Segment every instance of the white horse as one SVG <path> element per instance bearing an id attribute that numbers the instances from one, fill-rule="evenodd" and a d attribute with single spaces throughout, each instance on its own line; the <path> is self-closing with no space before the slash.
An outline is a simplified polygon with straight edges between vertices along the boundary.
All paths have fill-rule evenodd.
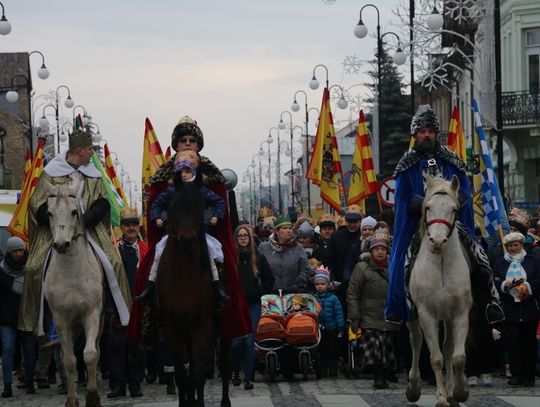
<path id="1" fill-rule="evenodd" d="M 83 326 L 86 338 L 86 344 L 84 350 L 84 359 L 88 372 L 86 406 L 96 407 L 101 405 L 98 391 L 96 374 L 99 355 L 99 342 L 102 324 L 102 310 L 104 298 L 103 275 L 100 263 L 85 236 L 85 231 L 77 196 L 82 181 L 57 186 L 47 183 L 49 219 L 53 242 L 44 282 L 44 294 L 52 314 L 61 343 L 64 365 L 67 375 L 67 397 L 65 405 L 69 407 L 78 406 L 75 381 L 76 373 L 76 361 L 73 348 L 73 336 L 75 327 Z"/>
<path id="2" fill-rule="evenodd" d="M 420 374 L 418 364 L 423 335 L 429 348 L 431 365 L 435 374 L 437 407 L 447 407 L 468 400 L 468 386 L 464 372 L 466 359 L 465 352 L 465 343 L 468 331 L 469 313 L 472 303 L 470 276 L 470 268 L 461 245 L 458 232 L 455 227 L 459 208 L 458 198 L 459 180 L 455 175 L 451 182 L 438 178 L 429 177 L 426 181 L 427 190 L 423 204 L 423 214 L 420 227 L 421 245 L 411 272 L 409 286 L 410 297 L 418 312 L 418 318 L 408 322 L 412 352 L 412 362 L 406 394 L 408 401 L 418 401 L 421 391 Z M 439 321 L 444 321 L 444 361 L 439 344 Z M 443 383 L 442 367 L 446 367 L 446 389 Z"/>

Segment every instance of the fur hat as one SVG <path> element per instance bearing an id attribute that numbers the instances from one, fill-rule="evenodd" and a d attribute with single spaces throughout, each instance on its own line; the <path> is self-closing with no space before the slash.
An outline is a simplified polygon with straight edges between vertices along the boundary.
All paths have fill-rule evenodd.
<path id="1" fill-rule="evenodd" d="M 525 239 L 525 237 L 522 233 L 516 232 L 512 232 L 504 236 L 503 241 L 503 245 L 505 246 L 512 242 L 516 242 L 515 241 L 523 243 Z"/>
<path id="2" fill-rule="evenodd" d="M 420 129 L 425 128 L 429 128 L 433 130 L 437 135 L 440 131 L 440 127 L 438 119 L 435 113 L 431 108 L 430 105 L 420 105 L 412 120 L 411 125 L 410 131 L 411 135 L 415 135 Z"/>
<path id="3" fill-rule="evenodd" d="M 308 303 L 308 299 L 304 296 L 299 294 L 296 295 L 295 294 L 292 300 L 292 305 L 298 304 L 299 305 L 302 307 L 307 307 Z"/>
<path id="4" fill-rule="evenodd" d="M 6 254 L 8 254 L 16 250 L 25 250 L 25 245 L 24 241 L 20 238 L 16 236 L 11 236 L 13 237 L 8 238 L 6 244 Z"/>
<path id="5" fill-rule="evenodd" d="M 197 124 L 197 121 L 186 115 L 179 120 L 173 131 L 171 139 L 171 145 L 174 150 L 178 152 L 177 147 L 178 142 L 182 137 L 187 136 L 193 136 L 197 141 L 198 147 L 197 151 L 201 151 L 204 145 L 204 141 L 203 134 L 201 130 Z"/>
<path id="6" fill-rule="evenodd" d="M 125 225 L 129 223 L 135 223 L 139 224 L 140 220 L 138 216 L 137 210 L 134 208 L 129 207 L 125 207 L 121 209 L 120 214 L 120 223 L 121 225 Z"/>
<path id="7" fill-rule="evenodd" d="M 370 216 L 368 216 L 361 220 L 361 231 L 364 227 L 368 226 L 374 228 L 376 228 L 375 227 L 377 223 L 376 219 Z"/>
<path id="8" fill-rule="evenodd" d="M 77 148 L 87 148 L 93 145 L 92 138 L 91 134 L 83 129 L 75 129 L 69 135 L 69 150 L 73 150 Z"/>
<path id="9" fill-rule="evenodd" d="M 298 236 L 302 236 L 313 237 L 314 235 L 314 230 L 311 224 L 307 221 L 306 221 L 302 223 L 298 229 L 297 234 Z"/>

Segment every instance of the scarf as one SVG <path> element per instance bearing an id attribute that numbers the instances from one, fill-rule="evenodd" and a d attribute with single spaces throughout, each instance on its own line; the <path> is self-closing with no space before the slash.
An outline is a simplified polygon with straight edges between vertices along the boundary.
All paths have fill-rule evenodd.
<path id="1" fill-rule="evenodd" d="M 22 294 L 24 283 L 24 265 L 26 262 L 27 255 L 25 252 L 25 256 L 17 262 L 12 259 L 8 254 L 0 264 L 0 266 L 4 272 L 6 274 L 14 279 L 12 284 L 11 291 L 16 294 Z"/>
<path id="2" fill-rule="evenodd" d="M 520 279 L 527 280 L 527 276 L 525 271 L 522 266 L 522 263 L 525 259 L 527 252 L 522 248 L 521 252 L 516 255 L 511 255 L 507 252 L 505 252 L 504 257 L 507 262 L 510 263 L 506 276 L 505 280 L 507 284 L 512 284 L 516 281 Z M 515 303 L 521 301 L 517 292 L 516 288 L 512 288 L 509 292 L 514 298 Z"/>
<path id="3" fill-rule="evenodd" d="M 269 238 L 269 242 L 274 252 L 285 252 L 292 248 L 297 244 L 295 240 L 293 239 L 288 242 L 284 243 L 280 243 L 277 238 L 276 234 L 272 234 Z"/>

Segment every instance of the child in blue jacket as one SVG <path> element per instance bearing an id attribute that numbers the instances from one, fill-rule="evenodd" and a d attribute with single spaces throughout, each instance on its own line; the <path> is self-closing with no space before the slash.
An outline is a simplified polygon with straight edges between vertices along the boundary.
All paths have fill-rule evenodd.
<path id="1" fill-rule="evenodd" d="M 330 289 L 330 274 L 327 268 L 322 266 L 318 268 L 314 278 L 315 292 L 314 294 L 322 308 L 319 314 L 319 318 L 321 329 L 321 341 L 318 349 L 319 371 L 316 373 L 321 377 L 325 377 L 328 370 L 328 376 L 333 377 L 337 377 L 337 360 L 339 353 L 338 339 L 343 336 L 345 324 L 344 315 L 341 304 L 337 297 Z"/>

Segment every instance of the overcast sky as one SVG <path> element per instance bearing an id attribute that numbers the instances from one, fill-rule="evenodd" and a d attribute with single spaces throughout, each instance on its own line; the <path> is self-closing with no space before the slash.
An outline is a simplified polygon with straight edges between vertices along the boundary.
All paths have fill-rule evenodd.
<path id="1" fill-rule="evenodd" d="M 276 126 L 281 112 L 290 108 L 295 90 L 307 91 L 309 107 L 321 107 L 322 87 L 313 92 L 308 85 L 314 65 L 324 64 L 328 67 L 330 83 L 348 86 L 367 83 L 370 79 L 361 74 L 344 74 L 342 63 L 346 56 L 356 55 L 361 59 L 373 59 L 376 42 L 372 36 L 359 40 L 353 34 L 360 8 L 369 1 L 338 0 L 330 6 L 320 0 L 95 0 L 89 1 L 67 0 L 1 0 L 13 29 L 9 35 L 0 37 L 0 52 L 27 52 L 39 49 L 44 55 L 51 74 L 47 80 L 38 79 L 36 73 L 41 63 L 39 55 L 32 55 L 31 62 L 36 97 L 60 85 L 68 85 L 75 103 L 86 108 L 133 179 L 140 181 L 145 116 L 151 119 L 164 151 L 169 144 L 171 132 L 179 118 L 187 114 L 198 120 L 205 137 L 204 153 L 220 168 L 232 168 L 240 178 L 272 126 Z M 400 0 L 370 0 L 380 8 L 382 31 L 396 30 L 397 19 L 391 13 Z M 372 34 L 376 26 L 376 12 L 367 8 L 363 19 Z M 295 125 L 303 126 L 303 110 L 293 114 Z M 348 117 L 334 105 L 333 110 L 337 119 Z M 325 75 L 323 69 L 316 71 L 322 85 Z M 310 133 L 314 133 L 316 116 L 312 114 Z M 364 95 L 367 91 L 358 85 L 357 92 Z M 367 64 L 361 71 L 370 70 Z"/>

